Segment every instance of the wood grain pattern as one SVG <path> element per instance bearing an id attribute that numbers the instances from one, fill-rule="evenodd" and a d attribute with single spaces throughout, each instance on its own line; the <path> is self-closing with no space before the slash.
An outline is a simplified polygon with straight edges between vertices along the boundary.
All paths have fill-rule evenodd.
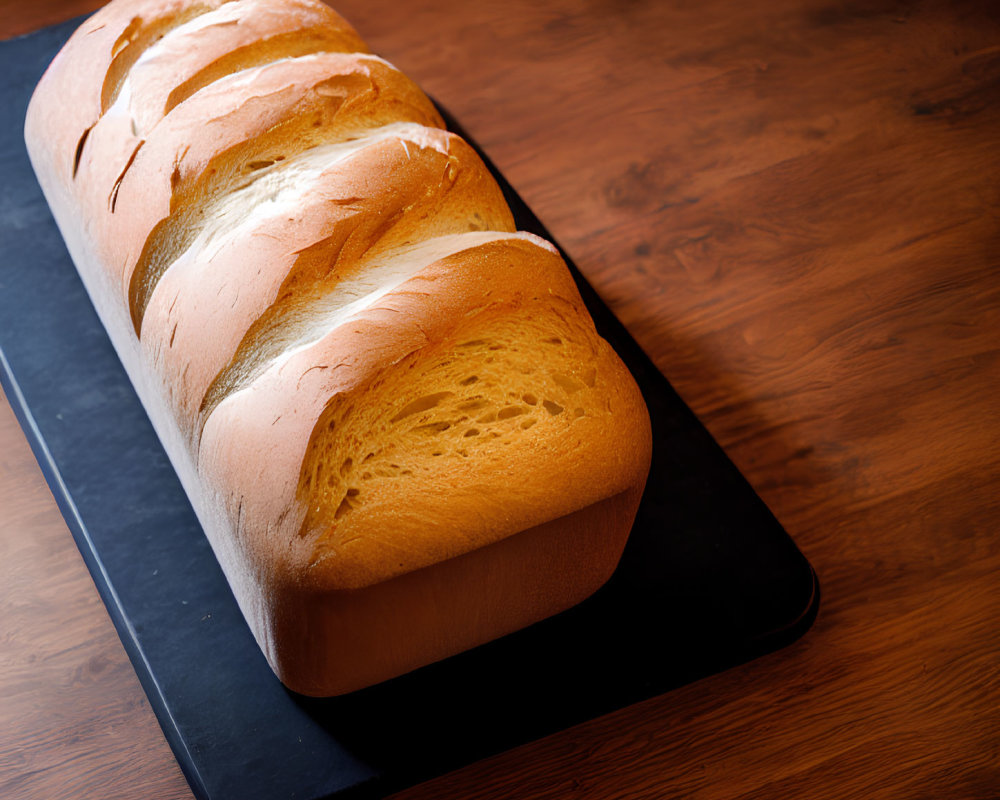
<path id="1" fill-rule="evenodd" d="M 819 620 L 806 638 L 779 653 L 462 770 L 399 795 L 406 798 L 994 798 L 1000 795 L 1000 127 L 1000 14 L 995 3 L 795 0 L 767 3 L 548 0 L 545 4 L 414 0 L 402 11 L 385 0 L 345 0 L 336 4 L 376 49 L 413 76 L 471 130 L 722 444 L 818 569 L 825 594 Z M 21 798 L 101 796 L 190 797 L 23 439 L 4 408 L 0 433 L 0 795 Z M 7 35 L 81 12 L 89 3 L 47 2 L 5 7 L 0 30 Z"/>
<path id="2" fill-rule="evenodd" d="M 17 798 L 191 798 L 191 794 L 165 740 L 87 570 L 5 398 L 0 405 L 0 798 Z"/>

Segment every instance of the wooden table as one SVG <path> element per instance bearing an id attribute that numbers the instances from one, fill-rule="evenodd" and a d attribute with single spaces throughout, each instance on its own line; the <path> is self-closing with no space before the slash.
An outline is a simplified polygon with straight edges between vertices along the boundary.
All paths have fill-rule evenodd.
<path id="1" fill-rule="evenodd" d="M 338 6 L 372 44 L 447 105 L 480 141 L 728 452 L 817 568 L 825 594 L 819 620 L 803 640 L 776 654 L 497 757 L 404 793 L 405 798 L 995 798 L 1000 792 L 1000 21 L 995 3 L 796 0 L 769 3 L 570 0 L 476 3 L 345 0 Z M 0 409 L 0 792 L 3 798 L 191 798 L 64 523 L 6 403 Z M 95 0 L 3 3 L 0 34 L 18 33 L 89 10 Z"/>

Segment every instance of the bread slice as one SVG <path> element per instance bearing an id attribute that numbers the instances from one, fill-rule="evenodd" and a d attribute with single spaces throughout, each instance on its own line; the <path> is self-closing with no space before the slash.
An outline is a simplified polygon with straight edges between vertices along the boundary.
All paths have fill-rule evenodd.
<path id="1" fill-rule="evenodd" d="M 34 167 L 88 291 L 167 450 L 254 634 L 279 678 L 299 693 L 327 695 L 353 691 L 519 629 L 581 601 L 608 579 L 622 551 L 645 483 L 651 448 L 648 416 L 636 384 L 611 348 L 598 336 L 563 261 L 553 246 L 516 228 L 500 191 L 473 149 L 443 128 L 438 112 L 414 84 L 366 48 L 342 19 L 312 0 L 249 0 L 239 3 L 116 0 L 82 25 L 44 76 L 29 108 L 25 134 Z M 64 112 L 66 96 L 80 99 Z"/>

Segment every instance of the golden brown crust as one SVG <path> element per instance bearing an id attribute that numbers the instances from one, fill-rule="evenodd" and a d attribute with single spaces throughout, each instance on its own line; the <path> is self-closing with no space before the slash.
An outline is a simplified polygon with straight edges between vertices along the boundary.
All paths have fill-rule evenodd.
<path id="1" fill-rule="evenodd" d="M 593 503 L 644 482 L 650 455 L 648 417 L 633 380 L 607 345 L 597 337 L 561 258 L 531 238 L 506 238 L 466 250 L 422 268 L 412 278 L 304 349 L 273 363 L 247 388 L 227 398 L 208 420 L 203 434 L 199 468 L 220 486 L 233 487 L 224 499 L 231 519 L 282 519 L 275 527 L 245 531 L 247 548 L 263 563 L 278 563 L 291 580 L 335 588 L 358 588 L 485 545 L 530 526 Z M 399 469 L 413 472 L 394 488 L 383 484 L 365 506 L 334 520 L 341 498 L 324 502 L 326 522 L 307 522 L 301 477 L 311 472 L 309 446 L 337 410 L 338 421 L 368 403 L 380 413 L 352 455 L 360 467 L 369 450 L 386 444 L 387 433 L 376 430 L 400 413 L 399 373 L 480 336 L 498 316 L 519 327 L 519 313 L 540 318 L 564 316 L 580 340 L 577 350 L 590 349 L 593 357 L 577 366 L 594 388 L 581 379 L 580 405 L 566 406 L 558 426 L 539 391 L 536 416 L 547 435 L 527 438 L 498 460 L 435 464 L 430 473 L 421 470 L 435 458 L 422 453 Z M 526 356 L 535 358 L 529 348 L 557 347 L 526 342 Z M 332 466 L 338 471 L 348 456 L 338 453 Z M 312 509 L 316 500 L 309 488 L 304 493 Z M 583 405 L 588 414 L 574 416 Z"/>
<path id="2" fill-rule="evenodd" d="M 609 576 L 624 544 L 649 469 L 649 417 L 631 376 L 594 328 L 565 265 L 550 244 L 515 230 L 502 194 L 471 147 L 442 129 L 441 116 L 415 85 L 382 60 L 360 52 L 365 46 L 342 19 L 314 0 L 203 0 L 116 0 L 84 24 L 43 77 L 29 109 L 25 130 L 32 162 L 91 296 L 188 492 L 252 629 L 276 671 L 290 687 L 312 694 L 339 693 L 378 681 L 516 629 L 580 601 Z"/>
<path id="3" fill-rule="evenodd" d="M 367 53 L 367 48 L 352 28 L 325 4 L 299 0 L 244 0 L 240 4 L 232 3 L 200 16 L 154 47 L 148 48 L 127 73 L 128 111 L 141 138 L 176 106 L 221 78 L 255 67 L 287 59 L 322 53 Z"/>
<path id="4" fill-rule="evenodd" d="M 307 201 L 337 208 L 344 223 L 339 227 L 326 223 L 323 237 L 310 238 L 291 252 L 295 257 L 271 305 L 259 313 L 223 370 L 219 371 L 210 387 L 199 397 L 202 422 L 226 396 L 246 384 L 249 377 L 248 364 L 259 361 L 261 353 L 276 353 L 286 346 L 285 336 L 290 324 L 312 306 L 322 307 L 328 315 L 340 296 L 345 304 L 355 299 L 358 288 L 377 291 L 384 267 L 417 242 L 482 230 L 513 232 L 514 222 L 499 189 L 474 151 L 456 135 L 437 131 L 420 131 L 415 140 L 407 138 L 408 128 L 398 134 L 370 145 L 319 176 L 322 187 Z M 287 243 L 292 238 L 287 223 L 277 236 Z"/>
<path id="5" fill-rule="evenodd" d="M 133 321 L 138 329 L 148 296 L 162 272 L 198 232 L 206 207 L 259 175 L 262 170 L 326 142 L 336 142 L 388 123 L 407 122 L 438 127 L 441 120 L 433 106 L 405 76 L 376 57 L 338 54 L 321 55 L 259 67 L 252 83 L 238 91 L 243 73 L 216 82 L 177 107 L 144 140 L 121 147 L 121 137 L 103 136 L 105 123 L 110 127 L 116 123 L 107 116 L 93 129 L 90 155 L 115 158 L 126 167 L 113 178 L 102 161 L 88 159 L 81 163 L 80 178 L 92 218 L 103 223 L 97 239 L 108 244 L 101 261 L 117 267 L 113 276 L 128 291 Z"/>
<path id="6" fill-rule="evenodd" d="M 412 237 L 415 224 L 436 235 L 458 233 L 478 227 L 512 231 L 513 223 L 503 198 L 476 154 L 460 139 L 442 131 L 423 134 L 430 147 L 396 135 L 351 153 L 308 176 L 299 177 L 289 193 L 289 214 L 273 213 L 242 221 L 237 235 L 220 236 L 209 264 L 204 257 L 182 257 L 171 263 L 151 292 L 144 315 L 142 345 L 152 363 L 156 364 L 176 405 L 181 422 L 193 437 L 200 429 L 199 420 L 211 412 L 229 375 L 236 371 L 245 350 L 258 351 L 265 336 L 304 303 L 330 292 L 347 278 Z"/>
<path id="7" fill-rule="evenodd" d="M 340 695 L 404 673 L 520 629 L 573 606 L 597 591 L 609 578 L 621 554 L 641 498 L 641 486 L 538 525 L 474 551 L 358 590 L 320 592 L 297 586 L 285 586 L 270 593 L 276 642 L 286 643 L 271 656 L 275 671 L 286 685 L 303 694 L 314 696 Z M 328 631 L 330 635 L 314 636 L 315 629 Z"/>

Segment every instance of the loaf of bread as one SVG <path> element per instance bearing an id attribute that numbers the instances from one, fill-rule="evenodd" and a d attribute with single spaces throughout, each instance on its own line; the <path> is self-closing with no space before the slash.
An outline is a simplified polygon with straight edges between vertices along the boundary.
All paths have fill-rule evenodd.
<path id="1" fill-rule="evenodd" d="M 33 97 L 25 125 L 31 161 L 81 277 L 179 476 L 252 630 L 278 677 L 292 690 L 311 695 L 340 694 L 376 683 L 532 624 L 588 597 L 610 576 L 624 547 L 646 479 L 651 449 L 648 414 L 632 377 L 596 330 L 555 247 L 516 228 L 499 188 L 471 147 L 445 129 L 436 108 L 411 81 L 368 50 L 345 20 L 315 0 L 116 0 L 83 23 L 45 73 Z"/>

